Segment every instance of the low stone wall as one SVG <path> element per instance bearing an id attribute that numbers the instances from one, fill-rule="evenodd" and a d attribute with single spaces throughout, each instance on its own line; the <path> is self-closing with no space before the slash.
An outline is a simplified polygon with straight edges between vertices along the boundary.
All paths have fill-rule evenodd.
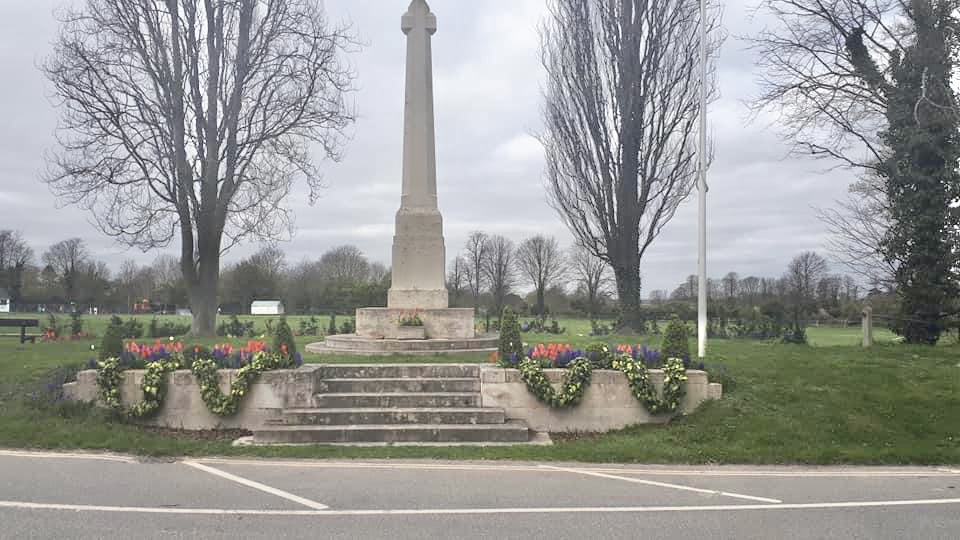
<path id="1" fill-rule="evenodd" d="M 518 370 L 489 367 L 481 369 L 481 383 L 482 403 L 483 407 L 497 407 L 505 409 L 507 419 L 524 420 L 533 431 L 560 432 L 603 432 L 623 428 L 635 424 L 667 422 L 669 415 L 651 415 L 633 394 L 626 378 L 621 371 L 605 370 L 595 370 L 592 374 L 591 383 L 579 404 L 570 408 L 557 409 L 541 402 L 528 390 Z M 706 371 L 688 370 L 685 394 L 681 401 L 681 412 L 690 413 L 707 399 L 719 399 L 723 392 L 719 383 L 709 383 Z M 548 369 L 543 371 L 558 390 L 566 370 L 558 369 Z M 663 370 L 650 370 L 650 379 L 661 393 L 663 384 Z"/>
<path id="2" fill-rule="evenodd" d="M 177 371 L 167 375 L 166 393 L 160 412 L 145 423 L 158 426 L 190 430 L 227 429 L 256 429 L 266 424 L 267 420 L 278 418 L 283 408 L 303 408 L 312 406 L 316 377 L 315 373 L 321 366 L 311 365 L 295 370 L 280 370 L 263 373 L 251 387 L 234 416 L 222 417 L 211 413 L 202 399 L 199 385 L 191 371 Z M 87 402 L 97 401 L 98 388 L 96 382 L 97 373 L 94 369 L 79 372 L 76 382 L 64 384 L 65 398 Z M 145 374 L 145 370 L 129 370 L 124 372 L 120 390 L 122 402 L 129 408 L 144 398 L 140 387 Z M 218 370 L 221 391 L 227 393 L 236 376 L 236 370 Z"/>
<path id="3" fill-rule="evenodd" d="M 668 415 L 652 416 L 633 395 L 625 377 L 620 371 L 598 370 L 593 372 L 591 383 L 579 405 L 568 409 L 553 409 L 537 400 L 522 381 L 518 370 L 483 366 L 480 371 L 482 407 L 504 408 L 508 419 L 524 420 L 532 430 L 540 432 L 603 432 L 637 424 L 666 422 Z M 168 375 L 166 393 L 162 407 L 156 416 L 144 422 L 151 425 L 189 430 L 226 429 L 260 429 L 270 420 L 279 418 L 284 408 L 314 408 L 314 396 L 323 380 L 323 365 L 313 364 L 294 370 L 281 370 L 263 373 L 251 387 L 236 415 L 221 417 L 210 412 L 202 399 L 199 386 L 191 371 L 177 371 Z M 688 370 L 685 396 L 681 402 L 681 412 L 690 413 L 706 400 L 720 398 L 723 390 L 718 383 L 709 383 L 705 371 Z M 97 401 L 96 370 L 86 370 L 79 373 L 76 381 L 64 385 L 65 397 L 69 399 L 90 402 Z M 120 390 L 123 403 L 129 407 L 142 400 L 141 385 L 145 370 L 124 371 Z M 236 370 L 219 370 L 221 392 L 228 392 L 236 374 Z M 562 381 L 565 370 L 549 369 L 544 371 L 557 388 Z M 651 379 L 662 392 L 662 370 L 650 370 Z"/>

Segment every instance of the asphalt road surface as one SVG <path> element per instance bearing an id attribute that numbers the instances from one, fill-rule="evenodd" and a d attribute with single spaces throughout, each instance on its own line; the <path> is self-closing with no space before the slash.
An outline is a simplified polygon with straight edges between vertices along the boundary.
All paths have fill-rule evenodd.
<path id="1" fill-rule="evenodd" d="M 116 539 L 147 538 L 380 538 L 403 539 L 446 538 L 627 538 L 631 539 L 750 538 L 827 538 L 960 539 L 960 468 L 924 468 L 691 467 L 479 462 L 397 461 L 357 462 L 199 459 L 171 462 L 145 461 L 118 455 L 39 453 L 0 450 L 0 539 L 79 538 Z"/>

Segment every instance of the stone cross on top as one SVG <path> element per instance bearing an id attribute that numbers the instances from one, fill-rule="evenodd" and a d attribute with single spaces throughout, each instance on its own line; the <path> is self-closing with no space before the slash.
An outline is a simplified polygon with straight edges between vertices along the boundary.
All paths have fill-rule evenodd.
<path id="1" fill-rule="evenodd" d="M 431 36 L 437 31 L 437 20 L 435 15 L 431 12 L 426 0 L 413 0 L 410 5 L 406 14 L 402 16 L 401 28 L 404 33 L 409 34 L 413 29 L 424 28 Z"/>

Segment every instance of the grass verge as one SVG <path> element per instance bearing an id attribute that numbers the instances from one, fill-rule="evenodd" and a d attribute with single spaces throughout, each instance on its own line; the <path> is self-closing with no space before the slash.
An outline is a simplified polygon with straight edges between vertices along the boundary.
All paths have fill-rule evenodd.
<path id="1" fill-rule="evenodd" d="M 20 345 L 13 339 L 0 340 L 0 447 L 18 448 L 107 450 L 157 457 L 216 455 L 232 456 L 336 458 L 412 458 L 544 460 L 597 462 L 696 463 L 923 464 L 960 464 L 960 346 L 914 347 L 882 344 L 868 351 L 852 346 L 808 347 L 735 340 L 711 342 L 712 365 L 722 366 L 729 381 L 722 400 L 705 404 L 695 413 L 664 426 L 639 426 L 608 434 L 558 437 L 555 446 L 467 447 L 231 447 L 228 435 L 170 432 L 111 422 L 91 407 L 50 404 L 48 384 L 59 382 L 63 366 L 81 364 L 92 355 L 88 341 Z M 593 340 L 575 335 L 558 336 L 525 336 L 528 341 L 563 341 L 579 344 Z M 322 361 L 425 361 L 421 358 L 326 358 Z M 608 341 L 637 343 L 641 339 L 619 336 Z M 482 355 L 456 361 L 486 361 Z M 444 357 L 428 357 L 427 361 L 450 361 Z M 321 361 L 320 357 L 307 357 L 307 361 Z"/>

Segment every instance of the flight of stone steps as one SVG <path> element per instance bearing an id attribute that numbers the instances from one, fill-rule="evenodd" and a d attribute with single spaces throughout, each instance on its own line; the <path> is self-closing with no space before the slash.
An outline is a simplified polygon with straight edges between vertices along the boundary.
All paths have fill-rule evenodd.
<path id="1" fill-rule="evenodd" d="M 503 409 L 481 407 L 480 368 L 476 365 L 450 364 L 384 364 L 380 365 L 326 365 L 319 372 L 312 408 L 283 410 L 281 417 L 262 429 L 254 431 L 254 443 L 266 444 L 317 443 L 321 444 L 514 443 L 527 443 L 530 439 L 530 431 L 523 422 L 507 421 Z"/>

